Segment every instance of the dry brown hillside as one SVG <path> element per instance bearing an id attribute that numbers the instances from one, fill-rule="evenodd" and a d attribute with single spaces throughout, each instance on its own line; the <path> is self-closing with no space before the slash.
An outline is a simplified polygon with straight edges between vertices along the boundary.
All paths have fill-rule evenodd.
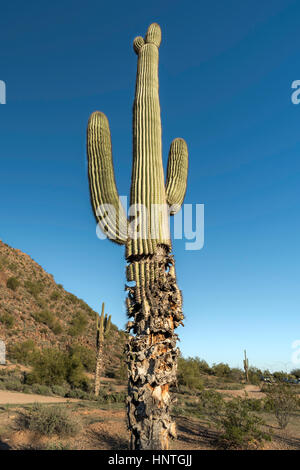
<path id="1" fill-rule="evenodd" d="M 79 344 L 95 351 L 95 340 L 96 336 L 95 325 L 96 312 L 91 309 L 85 302 L 74 295 L 64 290 L 63 286 L 56 284 L 52 275 L 48 273 L 28 255 L 0 241 L 0 338 L 6 342 L 8 352 L 13 345 L 29 339 L 33 340 L 38 348 L 55 347 L 64 350 L 70 345 Z M 107 370 L 119 367 L 123 351 L 126 334 L 113 325 L 105 349 Z"/>

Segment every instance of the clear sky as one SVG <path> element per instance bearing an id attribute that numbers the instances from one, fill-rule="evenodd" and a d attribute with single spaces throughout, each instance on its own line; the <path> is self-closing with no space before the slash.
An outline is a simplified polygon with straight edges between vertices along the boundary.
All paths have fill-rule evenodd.
<path id="1" fill-rule="evenodd" d="M 175 137 L 184 137 L 189 145 L 190 165 L 186 203 L 205 203 L 205 245 L 201 251 L 186 251 L 182 240 L 174 243 L 179 285 L 184 295 L 185 328 L 178 329 L 183 355 L 197 355 L 211 363 L 224 361 L 233 366 L 242 366 L 243 351 L 246 347 L 251 364 L 264 368 L 291 369 L 292 342 L 300 338 L 299 304 L 300 252 L 299 247 L 300 105 L 291 104 L 292 82 L 300 78 L 300 2 L 285 0 L 150 1 L 40 1 L 42 0 L 2 2 L 0 14 L 0 77 L 7 85 L 7 105 L 0 105 L 0 207 L 1 221 L 0 238 L 7 243 L 28 253 L 69 290 L 98 310 L 103 300 L 118 327 L 123 327 L 126 321 L 124 298 L 124 249 L 108 241 L 100 241 L 96 236 L 94 219 L 90 208 L 85 147 L 86 124 L 90 113 L 97 109 L 106 113 L 110 121 L 116 178 L 120 195 L 129 193 L 131 172 L 131 123 L 137 59 L 132 47 L 133 37 L 145 34 L 147 26 L 155 20 L 162 27 L 162 43 L 160 49 L 160 93 L 162 114 L 164 165 L 171 140 Z"/>

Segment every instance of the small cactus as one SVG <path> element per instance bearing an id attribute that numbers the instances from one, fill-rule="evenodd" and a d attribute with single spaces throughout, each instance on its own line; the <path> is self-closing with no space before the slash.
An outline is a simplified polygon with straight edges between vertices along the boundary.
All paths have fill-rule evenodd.
<path id="1" fill-rule="evenodd" d="M 96 342 L 97 354 L 96 359 L 95 382 L 95 396 L 99 396 L 100 384 L 100 375 L 102 370 L 103 364 L 103 353 L 104 341 L 107 337 L 109 333 L 111 324 L 111 315 L 104 314 L 105 306 L 102 302 L 102 309 L 100 317 L 97 313 L 96 324 L 97 333 L 96 336 Z"/>
<path id="2" fill-rule="evenodd" d="M 247 383 L 249 380 L 249 374 L 248 376 L 249 370 L 249 361 L 246 355 L 246 350 L 244 350 L 244 358 L 243 362 L 245 374 L 245 379 Z"/>

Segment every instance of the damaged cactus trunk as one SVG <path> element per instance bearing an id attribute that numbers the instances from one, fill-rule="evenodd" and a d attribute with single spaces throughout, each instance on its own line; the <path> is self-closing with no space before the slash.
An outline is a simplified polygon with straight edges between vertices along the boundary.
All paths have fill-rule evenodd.
<path id="1" fill-rule="evenodd" d="M 182 324 L 183 317 L 181 293 L 176 284 L 175 267 L 169 231 L 169 215 L 175 214 L 180 208 L 185 196 L 188 166 L 188 150 L 184 139 L 178 138 L 171 143 L 165 184 L 162 159 L 161 128 L 158 76 L 158 65 L 161 28 L 155 23 L 149 26 L 145 38 L 137 37 L 134 41 L 134 49 L 138 57 L 135 97 L 133 108 L 133 158 L 130 206 L 128 221 L 120 202 L 114 178 L 109 125 L 104 113 L 96 112 L 91 115 L 88 126 L 87 143 L 89 177 L 92 207 L 100 227 L 111 240 L 126 247 L 126 274 L 128 283 L 127 312 L 130 319 L 127 325 L 127 331 L 132 332 L 127 347 L 127 358 L 129 379 L 127 404 L 128 424 L 131 434 L 131 449 L 169 449 L 169 439 L 176 436 L 175 424 L 170 417 L 171 400 L 170 387 L 176 380 L 178 350 L 176 344 L 175 328 Z"/>
<path id="2" fill-rule="evenodd" d="M 127 357 L 129 374 L 128 397 L 127 401 L 128 423 L 131 430 L 131 449 L 160 449 L 165 450 L 169 448 L 169 438 L 176 438 L 176 429 L 170 415 L 171 400 L 170 393 L 170 386 L 176 382 L 178 348 L 176 348 L 177 335 L 173 331 L 183 319 L 181 307 L 181 294 L 176 284 L 173 258 L 168 253 L 166 247 L 162 245 L 157 247 L 156 253 L 145 258 L 135 261 L 150 271 L 153 264 L 155 272 L 155 278 L 147 285 L 141 287 L 128 288 L 129 292 L 127 302 L 128 313 L 134 317 L 134 321 L 129 323 L 128 328 L 132 327 L 135 336 L 131 337 L 127 347 Z"/>

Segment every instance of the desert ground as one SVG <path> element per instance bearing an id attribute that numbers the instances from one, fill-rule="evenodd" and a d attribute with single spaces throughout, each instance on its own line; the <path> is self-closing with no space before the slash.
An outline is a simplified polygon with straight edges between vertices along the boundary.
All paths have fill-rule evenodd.
<path id="1" fill-rule="evenodd" d="M 125 408 L 123 403 L 114 403 L 102 404 L 85 400 L 68 399 L 0 390 L 0 449 L 15 450 L 31 449 L 58 450 L 78 449 L 83 450 L 111 450 L 128 449 L 128 432 L 126 426 Z M 177 426 L 177 439 L 171 442 L 171 450 L 211 450 L 218 449 L 217 439 L 220 432 L 209 418 L 194 411 L 198 408 L 188 408 L 197 402 L 197 397 L 185 393 L 183 397 L 178 394 L 181 407 L 174 409 L 174 416 Z M 36 403 L 40 403 L 46 407 L 62 407 L 70 412 L 81 424 L 81 430 L 77 435 L 70 437 L 54 436 L 44 436 L 32 431 L 20 428 L 18 424 L 18 417 L 23 413 L 28 411 Z M 272 435 L 272 440 L 264 442 L 261 448 L 265 450 L 281 450 L 300 449 L 300 412 L 294 414 L 285 430 L 280 430 L 273 415 L 263 412 L 262 415 L 265 422 L 264 429 Z M 247 385 L 241 390 L 218 390 L 227 401 L 237 396 L 245 396 L 246 391 L 248 398 L 263 398 L 265 394 L 260 391 L 260 386 Z M 103 379 L 111 387 L 114 381 Z M 116 383 L 115 387 L 121 389 L 126 387 Z"/>

